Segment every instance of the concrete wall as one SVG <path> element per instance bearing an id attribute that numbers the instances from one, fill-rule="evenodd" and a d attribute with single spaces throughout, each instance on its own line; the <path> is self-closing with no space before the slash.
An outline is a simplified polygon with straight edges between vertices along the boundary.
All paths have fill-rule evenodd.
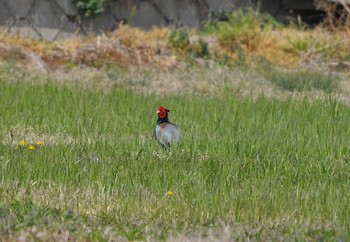
<path id="1" fill-rule="evenodd" d="M 51 41 L 66 38 L 76 34 L 99 33 L 106 31 L 110 31 L 116 28 L 120 22 L 127 22 L 134 26 L 140 27 L 147 30 L 155 26 L 161 27 L 173 24 L 180 24 L 192 27 L 200 27 L 206 20 L 210 12 L 223 10 L 228 11 L 238 7 L 242 7 L 251 4 L 256 4 L 259 0 L 254 0 L 250 1 L 246 0 L 115 0 L 105 10 L 102 14 L 92 19 L 83 18 L 78 12 L 71 0 L 0 0 L 0 21 L 1 31 L 5 31 L 22 35 L 38 38 L 46 39 Z M 262 9 L 271 13 L 276 16 L 280 16 L 289 8 L 313 8 L 312 0 L 261 0 Z"/>

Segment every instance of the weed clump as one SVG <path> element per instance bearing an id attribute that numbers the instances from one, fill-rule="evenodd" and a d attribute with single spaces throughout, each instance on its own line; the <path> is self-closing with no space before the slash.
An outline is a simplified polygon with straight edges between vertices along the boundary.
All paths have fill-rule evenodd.
<path id="1" fill-rule="evenodd" d="M 75 0 L 72 2 L 74 2 L 79 10 L 85 17 L 90 18 L 94 17 L 102 13 L 104 13 L 103 12 L 109 1 L 107 0 Z"/>
<path id="2" fill-rule="evenodd" d="M 167 42 L 168 47 L 172 52 L 181 56 L 206 59 L 211 57 L 208 42 L 201 36 L 194 36 L 193 35 L 191 39 L 189 32 L 185 29 L 181 29 L 177 28 L 172 30 L 168 33 Z"/>
<path id="3" fill-rule="evenodd" d="M 180 29 L 173 29 L 173 30 L 169 32 L 167 40 L 168 42 L 169 47 L 173 50 L 177 52 L 179 52 L 183 54 L 188 52 L 190 48 L 190 45 L 189 36 L 186 30 Z"/>
<path id="4" fill-rule="evenodd" d="M 209 34 L 218 35 L 220 45 L 224 48 L 230 51 L 234 51 L 240 48 L 247 51 L 253 51 L 257 49 L 262 38 L 263 34 L 263 29 L 273 27 L 277 27 L 279 24 L 271 17 L 258 11 L 253 11 L 252 9 L 244 10 L 240 9 L 226 15 L 226 21 L 209 21 L 205 26 L 204 31 Z"/>

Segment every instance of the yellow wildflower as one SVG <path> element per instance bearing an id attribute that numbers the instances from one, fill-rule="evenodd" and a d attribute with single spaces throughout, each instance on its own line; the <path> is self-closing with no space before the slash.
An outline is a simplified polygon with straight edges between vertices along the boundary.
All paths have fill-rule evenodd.
<path id="1" fill-rule="evenodd" d="M 35 146 L 34 145 L 30 145 L 29 148 L 29 150 L 35 150 Z"/>
<path id="2" fill-rule="evenodd" d="M 35 144 L 42 146 L 40 145 L 44 145 L 44 142 L 42 141 L 39 141 Z"/>
<path id="3" fill-rule="evenodd" d="M 24 146 L 28 145 L 27 144 L 27 143 L 25 140 L 21 140 L 19 143 L 19 145 Z"/>
<path id="4" fill-rule="evenodd" d="M 170 197 L 171 196 L 174 194 L 172 191 L 168 191 L 167 193 Z"/>

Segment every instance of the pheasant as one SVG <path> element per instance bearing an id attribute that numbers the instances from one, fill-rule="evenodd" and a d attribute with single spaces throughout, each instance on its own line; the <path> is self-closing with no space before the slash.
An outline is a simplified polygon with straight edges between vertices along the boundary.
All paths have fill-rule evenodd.
<path id="1" fill-rule="evenodd" d="M 170 147 L 171 145 L 180 143 L 182 137 L 179 128 L 174 124 L 170 122 L 169 123 L 168 116 L 169 110 L 161 106 L 158 110 L 157 112 L 158 116 L 157 122 L 155 130 L 155 136 L 159 144 L 163 146 L 164 147 Z"/>

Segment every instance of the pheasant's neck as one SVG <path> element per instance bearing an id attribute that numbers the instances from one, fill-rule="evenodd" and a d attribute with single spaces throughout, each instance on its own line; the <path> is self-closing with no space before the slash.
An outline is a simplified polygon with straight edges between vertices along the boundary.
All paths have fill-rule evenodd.
<path id="1" fill-rule="evenodd" d="M 159 118 L 158 117 L 157 124 L 165 123 L 163 122 L 169 122 L 168 117 L 164 118 Z"/>

